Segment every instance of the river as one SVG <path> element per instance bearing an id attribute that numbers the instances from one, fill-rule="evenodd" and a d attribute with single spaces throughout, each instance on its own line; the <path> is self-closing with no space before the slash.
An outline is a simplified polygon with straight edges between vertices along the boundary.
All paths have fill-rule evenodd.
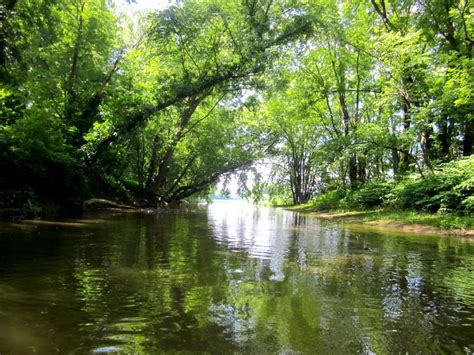
<path id="1" fill-rule="evenodd" d="M 388 233 L 325 221 L 278 209 L 255 207 L 239 202 L 217 202 L 207 206 L 191 207 L 181 210 L 163 210 L 155 214 L 95 212 L 81 219 L 46 222 L 0 223 L 0 354 L 24 354 L 153 353 L 177 351 L 334 354 L 355 353 L 474 353 L 474 242 L 462 238 Z"/>

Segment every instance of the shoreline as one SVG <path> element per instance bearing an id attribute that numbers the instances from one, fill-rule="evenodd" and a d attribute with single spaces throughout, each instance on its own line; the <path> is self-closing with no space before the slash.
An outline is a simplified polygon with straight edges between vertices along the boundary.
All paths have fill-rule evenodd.
<path id="1" fill-rule="evenodd" d="M 351 211 L 347 212 L 341 211 L 311 211 L 304 208 L 298 208 L 297 206 L 292 208 L 287 208 L 288 210 L 325 220 L 331 220 L 344 223 L 352 226 L 358 228 L 364 227 L 372 229 L 378 229 L 388 231 L 393 231 L 407 233 L 455 236 L 470 238 L 474 238 L 474 229 L 447 228 L 447 229 L 425 223 L 405 221 L 403 219 L 385 218 L 384 215 L 388 211 Z"/>

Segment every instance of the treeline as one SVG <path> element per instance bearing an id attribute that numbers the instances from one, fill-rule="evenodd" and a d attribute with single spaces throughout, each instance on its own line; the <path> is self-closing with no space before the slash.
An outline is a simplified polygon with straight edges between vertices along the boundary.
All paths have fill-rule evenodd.
<path id="1" fill-rule="evenodd" d="M 274 196 L 300 204 L 330 190 L 358 191 L 373 182 L 400 181 L 416 174 L 427 181 L 437 173 L 437 166 L 471 155 L 474 137 L 473 32 L 472 1 L 465 0 L 370 1 L 197 0 L 181 1 L 161 11 L 130 15 L 109 0 L 2 0 L 0 7 L 0 134 L 1 208 L 26 211 L 31 214 L 71 211 L 87 197 L 103 197 L 140 205 L 154 205 L 209 193 L 221 176 L 247 170 L 258 160 L 268 156 L 273 166 L 270 181 L 256 183 L 251 191 L 246 191 L 245 174 L 241 174 L 241 192 L 257 197 L 267 190 Z M 472 180 L 462 193 L 472 195 Z"/>
<path id="2" fill-rule="evenodd" d="M 373 0 L 369 1 L 337 1 L 315 2 L 306 9 L 319 24 L 310 39 L 291 48 L 292 52 L 281 58 L 269 77 L 271 89 L 265 92 L 261 111 L 267 126 L 280 139 L 273 148 L 274 164 L 270 181 L 256 186 L 252 195 L 257 199 L 266 191 L 276 203 L 304 204 L 316 197 L 315 208 L 363 208 L 384 205 L 430 211 L 446 211 L 473 212 L 474 174 L 473 158 L 449 165 L 473 154 L 474 122 L 474 21 L 472 1 L 424 0 L 402 1 Z"/>
<path id="3" fill-rule="evenodd" d="M 261 76 L 283 47 L 311 32 L 312 26 L 298 4 L 251 1 L 187 1 L 158 12 L 152 12 L 131 17 L 115 6 L 112 0 L 12 0 L 1 3 L 0 72 L 1 77 L 0 98 L 1 122 L 0 140 L 1 200 L 4 208 L 28 209 L 32 212 L 74 208 L 86 197 L 96 196 L 135 201 L 144 205 L 155 205 L 161 201 L 170 202 L 208 191 L 222 175 L 251 164 L 263 154 L 271 142 L 255 124 L 253 113 L 257 102 L 242 97 L 243 90 L 258 86 Z"/>

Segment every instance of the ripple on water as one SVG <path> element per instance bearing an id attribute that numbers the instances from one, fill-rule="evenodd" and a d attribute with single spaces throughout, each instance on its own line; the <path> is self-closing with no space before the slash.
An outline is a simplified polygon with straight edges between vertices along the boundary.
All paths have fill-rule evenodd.
<path id="1" fill-rule="evenodd" d="M 76 221 L 88 226 L 54 225 L 45 224 L 17 230 L 15 237 L 0 237 L 0 353 L 25 353 L 30 348 L 42 353 L 157 353 L 179 351 L 286 353 L 472 353 L 474 328 L 474 245 L 452 239 L 355 231 L 345 226 L 280 210 L 231 203 L 211 205 L 207 211 L 167 211 L 153 216 L 125 215 L 99 221 Z"/>

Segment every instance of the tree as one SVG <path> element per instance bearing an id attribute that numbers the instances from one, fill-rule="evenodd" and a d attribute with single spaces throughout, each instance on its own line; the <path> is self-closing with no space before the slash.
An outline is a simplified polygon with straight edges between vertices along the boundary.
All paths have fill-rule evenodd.
<path id="1" fill-rule="evenodd" d="M 2 176 L 2 183 L 14 189 L 31 188 L 40 199 L 61 200 L 75 199 L 78 194 L 84 193 L 80 169 L 81 163 L 77 158 L 82 139 L 81 135 L 87 128 L 95 114 L 90 110 L 94 95 L 102 86 L 111 66 L 110 57 L 115 45 L 115 16 L 103 0 L 73 1 L 58 1 L 54 0 L 17 2 L 10 12 L 6 23 L 8 34 L 2 37 L 6 59 L 1 66 L 2 73 L 9 74 L 3 76 L 0 89 L 2 93 L 2 109 L 9 110 L 4 121 L 2 116 L 2 127 L 0 132 L 2 140 L 2 170 L 7 172 Z"/>
<path id="2" fill-rule="evenodd" d="M 311 24 L 304 15 L 288 16 L 271 1 L 259 1 L 255 0 L 240 4 L 214 1 L 185 2 L 182 6 L 173 6 L 159 13 L 153 20 L 149 30 L 151 37 L 148 44 L 153 46 L 153 60 L 160 63 L 160 75 L 154 84 L 156 95 L 151 102 L 137 106 L 122 109 L 129 114 L 108 128 L 108 133 L 91 147 L 84 147 L 89 152 L 88 161 L 91 165 L 110 145 L 121 137 L 123 133 L 134 129 L 159 112 L 186 99 L 199 96 L 207 92 L 211 93 L 215 90 L 234 90 L 248 81 L 252 77 L 262 72 L 277 54 L 277 48 L 292 40 L 300 37 L 311 30 Z M 285 11 L 297 11 L 298 7 L 289 6 Z"/>

